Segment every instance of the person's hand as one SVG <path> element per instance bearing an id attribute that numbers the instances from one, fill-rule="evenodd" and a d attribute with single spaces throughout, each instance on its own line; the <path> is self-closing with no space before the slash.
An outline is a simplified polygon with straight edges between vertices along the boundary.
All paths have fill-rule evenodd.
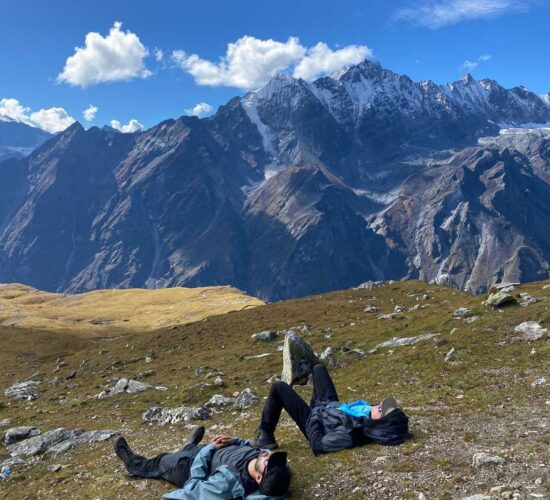
<path id="1" fill-rule="evenodd" d="M 214 439 L 210 442 L 218 449 L 220 449 L 227 446 L 231 445 L 233 442 L 233 438 L 228 436 L 222 435 L 216 435 Z"/>

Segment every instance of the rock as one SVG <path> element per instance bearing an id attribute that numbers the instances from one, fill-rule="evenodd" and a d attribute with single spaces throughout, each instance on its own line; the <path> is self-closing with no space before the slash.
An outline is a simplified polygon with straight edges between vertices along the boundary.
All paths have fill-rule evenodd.
<path id="1" fill-rule="evenodd" d="M 173 408 L 152 407 L 142 415 L 142 421 L 148 423 L 157 423 L 162 426 L 168 424 L 176 424 L 180 422 L 188 422 L 191 420 L 205 420 L 211 417 L 209 413 L 204 407 L 188 407 L 182 406 Z"/>
<path id="2" fill-rule="evenodd" d="M 251 355 L 243 356 L 243 360 L 248 360 L 259 359 L 270 356 L 273 353 L 263 353 L 261 354 L 255 355 Z"/>
<path id="3" fill-rule="evenodd" d="M 536 387 L 543 386 L 547 385 L 547 380 L 543 377 L 542 377 L 538 379 L 531 383 L 531 387 Z"/>
<path id="4" fill-rule="evenodd" d="M 149 384 L 145 383 L 134 380 L 129 380 L 128 383 L 126 390 L 127 393 L 132 394 L 144 391 L 153 387 Z"/>
<path id="5" fill-rule="evenodd" d="M 547 331 L 547 329 L 542 327 L 538 322 L 534 321 L 526 321 L 516 326 L 513 330 L 517 333 L 520 333 L 523 340 L 532 341 L 540 339 Z"/>
<path id="6" fill-rule="evenodd" d="M 446 363 L 448 363 L 454 355 L 455 353 L 455 349 L 453 346 L 450 351 L 449 350 L 445 356 L 444 361 Z"/>
<path id="7" fill-rule="evenodd" d="M 31 426 L 21 426 L 17 427 L 8 428 L 4 434 L 4 442 L 7 446 L 29 438 L 40 435 L 41 431 L 37 427 Z"/>
<path id="8" fill-rule="evenodd" d="M 47 470 L 50 472 L 55 473 L 62 469 L 62 465 L 58 464 L 52 464 L 47 467 Z"/>
<path id="9" fill-rule="evenodd" d="M 6 427 L 10 425 L 11 424 L 11 420 L 9 419 L 4 419 L 0 420 L 0 427 Z"/>
<path id="10" fill-rule="evenodd" d="M 462 318 L 467 316 L 471 313 L 470 309 L 463 307 L 461 307 L 454 311 L 453 316 L 455 318 Z"/>
<path id="11" fill-rule="evenodd" d="M 367 313 L 374 313 L 378 312 L 378 308 L 376 306 L 370 305 L 366 307 L 365 306 L 364 312 Z"/>
<path id="12" fill-rule="evenodd" d="M 334 351 L 332 347 L 327 347 L 327 348 L 323 350 L 319 357 L 320 360 L 325 360 L 330 361 L 334 356 Z"/>
<path id="13" fill-rule="evenodd" d="M 96 397 L 98 399 L 102 399 L 126 392 L 127 393 L 132 394 L 144 391 L 153 388 L 152 385 L 141 382 L 134 380 L 129 380 L 126 378 L 120 378 L 117 382 L 113 388 L 105 391 L 100 392 Z"/>
<path id="14" fill-rule="evenodd" d="M 379 287 L 383 285 L 385 283 L 382 281 L 369 281 L 371 280 L 364 282 L 354 288 L 357 289 L 355 290 L 362 289 L 372 290 Z"/>
<path id="15" fill-rule="evenodd" d="M 391 347 L 410 346 L 422 341 L 432 339 L 440 335 L 438 334 L 427 334 L 419 336 L 401 338 L 395 337 L 393 339 L 381 343 L 376 346 L 375 350 L 379 348 L 386 347 Z"/>
<path id="16" fill-rule="evenodd" d="M 204 371 L 203 367 L 199 367 L 194 369 L 194 373 L 195 377 L 199 377 L 203 375 L 204 375 Z"/>
<path id="17" fill-rule="evenodd" d="M 311 346 L 305 341 L 294 331 L 288 331 L 285 336 L 283 351 L 283 367 L 281 380 L 291 385 L 311 372 L 314 365 L 318 360 Z"/>
<path id="18" fill-rule="evenodd" d="M 237 406 L 242 410 L 250 407 L 254 404 L 264 399 L 258 396 L 249 388 L 245 388 L 239 395 L 236 399 L 235 404 Z"/>
<path id="19" fill-rule="evenodd" d="M 345 354 L 355 354 L 362 358 L 366 357 L 366 355 L 364 351 L 360 349 L 356 348 L 345 351 L 344 350 Z"/>
<path id="20" fill-rule="evenodd" d="M 267 330 L 252 335 L 251 338 L 260 341 L 271 341 L 277 338 L 279 332 L 275 331 Z"/>
<path id="21" fill-rule="evenodd" d="M 406 308 L 405 307 L 400 305 L 396 305 L 394 309 L 394 313 L 401 313 L 405 312 Z"/>
<path id="22" fill-rule="evenodd" d="M 526 293 L 520 293 L 519 301 L 522 306 L 525 307 L 532 304 L 539 302 L 541 299 L 533 297 L 530 295 Z"/>
<path id="23" fill-rule="evenodd" d="M 214 394 L 210 399 L 204 406 L 207 408 L 218 407 L 223 407 L 236 404 L 237 399 L 232 397 L 228 397 L 220 394 Z"/>
<path id="24" fill-rule="evenodd" d="M 477 494 L 470 496 L 466 497 L 462 497 L 462 500 L 491 500 L 492 497 L 487 495 L 481 494 Z"/>
<path id="25" fill-rule="evenodd" d="M 408 310 L 411 312 L 419 310 L 424 307 L 419 304 L 415 304 L 415 305 L 409 308 Z"/>
<path id="26" fill-rule="evenodd" d="M 8 446 L 8 450 L 13 457 L 29 457 L 39 455 L 45 453 L 50 448 L 56 444 L 71 438 L 71 432 L 63 428 L 59 428 L 47 432 L 41 435 L 35 436 L 15 444 Z"/>
<path id="27" fill-rule="evenodd" d="M 472 464 L 473 467 L 478 468 L 483 467 L 481 466 L 488 465 L 501 464 L 505 462 L 504 458 L 494 455 L 490 455 L 484 452 L 480 452 L 473 455 Z"/>
<path id="28" fill-rule="evenodd" d="M 397 313 L 390 313 L 388 314 L 380 314 L 378 317 L 379 320 L 394 320 L 399 317 Z"/>
<path id="29" fill-rule="evenodd" d="M 77 374 L 76 370 L 72 370 L 70 374 L 66 376 L 65 380 L 70 380 L 76 378 Z"/>
<path id="30" fill-rule="evenodd" d="M 144 358 L 145 363 L 151 363 L 153 361 L 153 357 L 151 356 L 145 356 L 145 360 Z"/>
<path id="31" fill-rule="evenodd" d="M 490 294 L 486 301 L 486 305 L 494 308 L 498 308 L 517 303 L 516 299 L 512 296 L 502 291 L 500 291 Z"/>
<path id="32" fill-rule="evenodd" d="M 10 397 L 17 399 L 25 399 L 30 401 L 38 398 L 38 392 L 35 387 L 42 383 L 36 380 L 29 380 L 27 381 L 21 382 L 14 384 L 8 388 L 4 392 L 5 396 Z"/>
<path id="33" fill-rule="evenodd" d="M 223 379 L 219 376 L 217 376 L 214 381 L 214 384 L 219 387 L 222 387 L 224 384 Z"/>
<path id="34" fill-rule="evenodd" d="M 479 320 L 479 316 L 473 316 L 465 318 L 465 322 L 469 324 L 470 324 Z"/>
<path id="35" fill-rule="evenodd" d="M 387 461 L 389 457 L 387 456 L 379 456 L 374 460 L 374 464 L 382 463 Z"/>
<path id="36" fill-rule="evenodd" d="M 507 289 L 507 288 L 520 286 L 520 283 L 516 282 L 511 282 L 509 283 L 500 283 L 493 286 L 493 288 L 495 288 L 497 290 Z"/>

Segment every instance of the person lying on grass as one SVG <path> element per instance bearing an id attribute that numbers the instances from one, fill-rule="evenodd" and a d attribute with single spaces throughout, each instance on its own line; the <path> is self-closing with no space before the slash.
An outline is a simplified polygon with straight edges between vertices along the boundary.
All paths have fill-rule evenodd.
<path id="1" fill-rule="evenodd" d="M 274 435 L 281 413 L 284 408 L 307 439 L 314 454 L 327 453 L 362 445 L 371 442 L 388 445 L 400 444 L 408 438 L 408 417 L 399 409 L 393 396 L 386 398 L 378 405 L 373 406 L 363 401 L 344 403 L 340 402 L 333 382 L 325 366 L 318 364 L 313 367 L 310 378 L 314 388 L 309 406 L 286 382 L 278 381 L 273 384 L 263 410 L 258 435 L 250 444 L 256 448 L 273 449 L 279 447 Z M 306 377 L 297 383 L 303 384 L 307 381 Z"/>
<path id="2" fill-rule="evenodd" d="M 164 453 L 148 459 L 133 452 L 124 438 L 120 436 L 115 444 L 115 453 L 121 459 L 129 473 L 134 477 L 157 479 L 164 479 L 179 488 L 162 496 L 166 499 L 182 499 L 193 500 L 242 498 L 248 500 L 282 499 L 289 494 L 290 474 L 285 451 L 274 453 L 270 450 L 262 450 L 251 447 L 249 443 L 239 438 L 217 435 L 208 445 L 198 446 L 205 434 L 205 428 L 201 426 L 196 428 L 182 448 L 174 453 Z"/>

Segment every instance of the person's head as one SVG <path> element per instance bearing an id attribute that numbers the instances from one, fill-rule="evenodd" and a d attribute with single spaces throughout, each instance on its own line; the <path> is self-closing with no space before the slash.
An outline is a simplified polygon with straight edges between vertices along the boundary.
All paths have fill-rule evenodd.
<path id="1" fill-rule="evenodd" d="M 287 452 L 279 452 L 273 453 L 268 450 L 261 450 L 254 466 L 255 476 L 254 478 L 258 485 L 261 492 L 269 496 L 282 496 L 287 493 L 290 485 L 290 471 L 287 462 Z"/>

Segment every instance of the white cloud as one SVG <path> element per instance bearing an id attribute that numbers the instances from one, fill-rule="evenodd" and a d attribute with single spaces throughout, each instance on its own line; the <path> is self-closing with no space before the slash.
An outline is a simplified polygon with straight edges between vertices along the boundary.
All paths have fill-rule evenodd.
<path id="1" fill-rule="evenodd" d="M 122 23 L 116 21 L 105 38 L 101 34 L 94 32 L 88 33 L 85 38 L 85 47 L 75 47 L 75 54 L 67 59 L 63 70 L 57 77 L 58 81 L 77 86 L 85 87 L 103 82 L 126 80 L 134 78 L 145 78 L 153 74 L 145 67 L 144 60 L 149 53 L 136 34 L 129 31 L 121 31 Z"/>
<path id="2" fill-rule="evenodd" d="M 30 124 L 30 120 L 28 116 L 30 109 L 21 105 L 17 99 L 9 98 L 2 98 L 0 101 L 0 115 L 6 116 L 15 120 Z"/>
<path id="3" fill-rule="evenodd" d="M 56 107 L 45 109 L 40 109 L 39 111 L 31 113 L 30 117 L 31 121 L 39 127 L 51 133 L 59 132 L 64 130 L 74 123 L 76 121 L 62 108 Z"/>
<path id="4" fill-rule="evenodd" d="M 156 47 L 155 48 L 153 51 L 154 56 L 156 61 L 159 62 L 163 61 L 164 57 L 164 52 L 160 49 Z"/>
<path id="5" fill-rule="evenodd" d="M 249 36 L 244 36 L 235 42 L 228 44 L 226 54 L 217 64 L 201 58 L 195 54 L 188 55 L 182 50 L 173 51 L 171 58 L 174 63 L 193 76 L 197 85 L 224 86 L 235 87 L 243 89 L 251 89 L 260 87 L 270 78 L 303 57 L 305 53 L 305 49 L 299 42 L 298 38 L 291 37 L 285 42 L 278 42 L 271 39 L 267 40 L 262 40 Z"/>
<path id="6" fill-rule="evenodd" d="M 372 56 L 372 52 L 367 46 L 350 45 L 338 50 L 333 51 L 324 42 L 319 42 L 317 45 L 307 50 L 307 54 L 296 66 L 293 73 L 293 77 L 309 80 L 317 77 L 321 75 L 333 72 L 347 65 L 356 64 L 362 61 L 366 58 Z"/>
<path id="7" fill-rule="evenodd" d="M 32 113 L 31 109 L 22 105 L 17 99 L 9 98 L 2 98 L 0 101 L 0 115 L 7 116 L 17 121 L 33 126 L 38 127 L 51 133 L 55 133 L 64 130 L 76 121 L 61 107 L 44 108 Z"/>
<path id="8" fill-rule="evenodd" d="M 461 65 L 460 69 L 464 72 L 469 73 L 471 72 L 478 67 L 481 62 L 485 62 L 490 60 L 491 59 L 491 55 L 486 54 L 478 57 L 476 61 L 465 60 Z"/>
<path id="9" fill-rule="evenodd" d="M 111 120 L 110 124 L 112 128 L 113 128 L 123 133 L 132 133 L 144 130 L 144 126 L 135 119 L 130 119 L 127 125 L 123 125 L 117 120 Z"/>
<path id="10" fill-rule="evenodd" d="M 303 46 L 297 37 L 291 37 L 285 42 L 279 42 L 271 39 L 262 40 L 249 36 L 244 36 L 235 42 L 228 44 L 226 53 L 217 63 L 202 58 L 196 54 L 188 54 L 181 50 L 172 51 L 171 61 L 195 78 L 195 83 L 201 85 L 234 87 L 245 90 L 258 89 L 279 72 L 294 70 L 294 76 L 309 79 L 339 69 L 344 65 L 357 63 L 373 53 L 368 47 L 352 45 L 333 51 L 323 41 L 310 48 Z"/>
<path id="11" fill-rule="evenodd" d="M 193 115 L 199 117 L 203 116 L 212 112 L 214 108 L 210 105 L 206 103 L 202 102 L 196 104 L 193 108 L 189 108 L 184 110 L 185 114 L 189 115 Z"/>
<path id="12" fill-rule="evenodd" d="M 462 21 L 469 20 L 496 17 L 510 12 L 527 11 L 537 0 L 423 0 L 420 2 L 415 2 L 414 6 L 401 8 L 394 13 L 394 19 L 404 21 L 434 29 L 458 23 Z"/>
<path id="13" fill-rule="evenodd" d="M 89 122 L 93 121 L 98 110 L 98 107 L 94 106 L 90 104 L 88 108 L 83 111 L 83 116 L 85 120 Z"/>

